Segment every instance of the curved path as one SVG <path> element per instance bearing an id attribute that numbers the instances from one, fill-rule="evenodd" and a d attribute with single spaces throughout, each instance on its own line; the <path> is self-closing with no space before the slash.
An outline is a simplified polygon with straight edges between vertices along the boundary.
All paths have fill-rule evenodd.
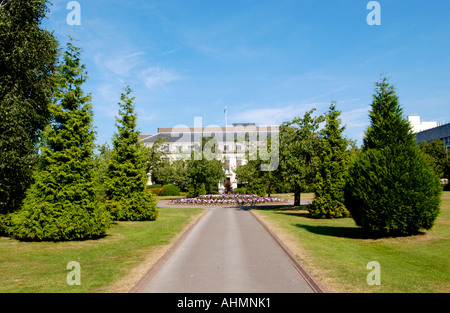
<path id="1" fill-rule="evenodd" d="M 245 207 L 209 207 L 207 212 L 186 236 L 165 262 L 156 271 L 152 271 L 134 288 L 134 292 L 155 293 L 304 293 L 315 292 L 300 273 L 294 263 L 281 248 L 269 233 Z"/>

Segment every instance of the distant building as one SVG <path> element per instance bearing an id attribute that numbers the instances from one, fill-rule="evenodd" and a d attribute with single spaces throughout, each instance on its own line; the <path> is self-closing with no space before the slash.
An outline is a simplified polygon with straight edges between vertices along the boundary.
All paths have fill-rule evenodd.
<path id="1" fill-rule="evenodd" d="M 408 115 L 408 120 L 410 123 L 413 129 L 414 134 L 415 133 L 418 133 L 424 131 L 428 129 L 434 128 L 438 126 L 437 122 L 422 122 L 420 116 L 418 115 Z"/>
<path id="2" fill-rule="evenodd" d="M 157 134 L 151 135 L 142 135 L 139 140 L 150 148 L 158 138 L 167 138 L 167 140 L 163 145 L 163 150 L 167 153 L 167 160 L 187 159 L 191 158 L 191 152 L 196 146 L 201 146 L 202 137 L 208 138 L 213 137 L 217 139 L 219 152 L 225 162 L 225 172 L 227 181 L 230 181 L 233 189 L 236 188 L 238 183 L 236 178 L 235 169 L 240 166 L 246 164 L 245 154 L 247 147 L 260 139 L 263 140 L 273 134 L 279 134 L 279 126 L 257 126 L 253 123 L 236 123 L 226 127 L 188 127 L 158 128 Z M 219 192 L 224 186 L 224 182 L 218 182 L 219 186 Z M 148 185 L 152 184 L 150 175 Z"/>
<path id="3" fill-rule="evenodd" d="M 442 124 L 440 125 L 436 122 L 421 122 L 420 116 L 416 115 L 409 115 L 408 120 L 412 127 L 415 134 L 416 143 L 420 144 L 424 141 L 429 142 L 438 139 L 444 142 L 446 146 L 447 150 L 450 150 L 450 124 Z"/>
<path id="4" fill-rule="evenodd" d="M 415 138 L 418 144 L 422 143 L 424 141 L 430 142 L 434 140 L 438 139 L 444 142 L 448 152 L 450 149 L 450 123 L 448 123 L 437 127 L 425 130 L 417 133 Z"/>

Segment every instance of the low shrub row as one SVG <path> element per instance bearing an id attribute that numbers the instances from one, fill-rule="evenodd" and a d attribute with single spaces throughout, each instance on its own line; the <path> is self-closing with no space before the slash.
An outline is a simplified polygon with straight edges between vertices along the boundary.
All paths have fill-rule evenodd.
<path id="1" fill-rule="evenodd" d="M 179 187 L 174 185 L 165 185 L 161 187 L 157 186 L 158 187 L 151 187 L 147 189 L 147 191 L 155 195 L 160 196 L 180 196 L 181 191 Z"/>

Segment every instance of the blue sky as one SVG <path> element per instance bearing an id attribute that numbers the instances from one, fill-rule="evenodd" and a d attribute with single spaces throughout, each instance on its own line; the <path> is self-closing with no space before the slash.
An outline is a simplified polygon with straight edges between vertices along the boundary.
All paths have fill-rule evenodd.
<path id="1" fill-rule="evenodd" d="M 450 122 L 450 2 L 433 0 L 379 0 L 381 7 L 381 25 L 368 26 L 366 19 L 370 11 L 366 7 L 370 0 L 217 0 L 79 0 L 81 7 L 81 25 L 69 26 L 66 21 L 68 0 L 53 0 L 53 6 L 42 26 L 53 31 L 62 45 L 67 41 L 67 36 L 74 35 L 83 51 L 82 57 L 91 79 L 85 84 L 85 91 L 92 94 L 98 143 L 110 142 L 115 130 L 115 122 L 121 90 L 127 81 L 134 91 L 139 128 L 143 134 L 154 134 L 158 127 L 193 126 L 195 117 L 203 117 L 203 125 L 224 125 L 224 107 L 228 106 L 228 123 L 243 122 L 254 122 L 260 125 L 276 125 L 302 115 L 311 108 L 316 108 L 318 114 L 326 113 L 331 100 L 336 100 L 344 122 L 347 126 L 346 135 L 361 144 L 364 131 L 369 124 L 368 116 L 375 83 L 383 73 L 395 86 L 405 115 L 417 114 L 427 121 Z"/>

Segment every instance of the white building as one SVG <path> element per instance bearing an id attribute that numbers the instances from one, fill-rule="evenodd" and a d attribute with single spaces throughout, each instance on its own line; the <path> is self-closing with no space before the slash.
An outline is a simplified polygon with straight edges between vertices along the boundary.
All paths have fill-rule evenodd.
<path id="1" fill-rule="evenodd" d="M 167 155 L 169 160 L 186 159 L 191 158 L 191 152 L 196 146 L 201 148 L 202 137 L 208 138 L 213 137 L 217 140 L 219 155 L 225 163 L 225 172 L 227 179 L 231 184 L 233 189 L 237 187 L 237 181 L 235 171 L 236 168 L 246 163 L 245 153 L 249 147 L 260 141 L 279 133 L 279 126 L 257 126 L 253 123 L 237 123 L 230 126 L 224 127 L 215 126 L 211 127 L 187 127 L 159 128 L 157 134 L 141 136 L 141 142 L 148 146 L 152 146 L 158 138 L 166 138 L 163 148 Z M 223 182 L 219 182 L 219 192 L 223 187 Z M 151 176 L 148 183 L 151 184 Z M 276 156 L 278 159 L 278 152 Z"/>
<path id="2" fill-rule="evenodd" d="M 434 128 L 438 126 L 437 122 L 431 122 L 421 121 L 421 119 L 419 115 L 408 115 L 408 120 L 410 123 L 415 134 L 429 129 Z"/>

